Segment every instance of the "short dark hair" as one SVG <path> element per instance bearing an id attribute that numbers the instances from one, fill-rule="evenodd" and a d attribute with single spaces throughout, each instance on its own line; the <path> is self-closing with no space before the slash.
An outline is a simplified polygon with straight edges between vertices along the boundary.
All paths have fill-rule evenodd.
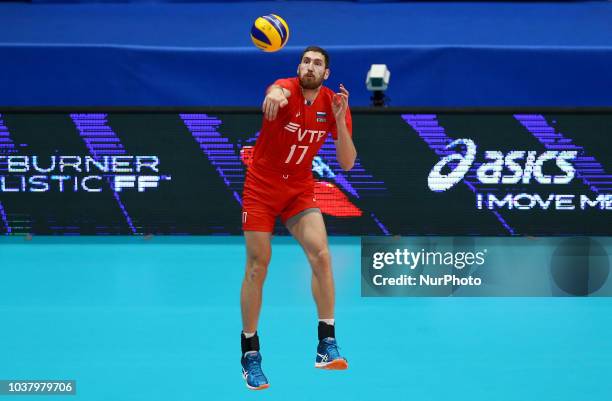
<path id="1" fill-rule="evenodd" d="M 304 49 L 304 50 L 301 56 L 300 61 L 300 63 L 306 53 L 310 51 L 315 52 L 321 53 L 323 55 L 325 63 L 325 68 L 329 68 L 329 56 L 328 52 L 324 49 L 320 47 L 316 46 L 309 46 Z"/>

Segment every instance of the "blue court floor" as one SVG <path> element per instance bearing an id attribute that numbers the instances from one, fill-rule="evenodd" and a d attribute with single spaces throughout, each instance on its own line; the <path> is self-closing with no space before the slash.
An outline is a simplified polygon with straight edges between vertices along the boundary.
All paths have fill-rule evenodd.
<path id="1" fill-rule="evenodd" d="M 348 371 L 319 371 L 314 368 L 317 317 L 310 293 L 310 270 L 300 248 L 289 237 L 275 237 L 260 326 L 264 369 L 271 383 L 270 389 L 258 392 L 247 391 L 241 378 L 239 342 L 240 325 L 239 292 L 245 258 L 242 237 L 173 238 L 32 238 L 0 238 L 0 305 L 2 324 L 0 331 L 0 379 L 77 379 L 77 396 L 54 396 L 49 399 L 74 401 L 145 400 L 339 400 L 609 401 L 612 393 L 611 298 L 360 298 L 360 238 L 330 238 L 337 289 L 337 337 L 351 367 Z M 16 400 L 41 399 L 37 396 L 18 396 Z"/>

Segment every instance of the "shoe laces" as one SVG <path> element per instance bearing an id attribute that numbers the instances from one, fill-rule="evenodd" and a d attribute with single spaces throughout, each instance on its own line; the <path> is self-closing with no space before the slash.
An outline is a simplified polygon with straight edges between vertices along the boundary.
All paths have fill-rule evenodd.
<path id="1" fill-rule="evenodd" d="M 334 340 L 333 342 L 324 340 L 323 341 L 325 345 L 325 350 L 327 354 L 331 357 L 331 360 L 335 359 L 341 356 L 339 350 L 340 348 Z"/>
<path id="2" fill-rule="evenodd" d="M 245 358 L 247 361 L 247 369 L 249 374 L 257 378 L 265 379 L 265 376 L 261 368 L 261 364 L 259 359 L 257 358 L 256 354 L 254 355 L 246 355 Z"/>

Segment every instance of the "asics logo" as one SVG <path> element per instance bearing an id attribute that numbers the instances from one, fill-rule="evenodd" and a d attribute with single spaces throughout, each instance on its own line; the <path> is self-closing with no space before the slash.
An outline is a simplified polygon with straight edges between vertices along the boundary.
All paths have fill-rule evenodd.
<path id="1" fill-rule="evenodd" d="M 540 184 L 567 184 L 575 177 L 575 167 L 569 162 L 577 157 L 577 151 L 546 151 L 539 154 L 535 151 L 511 151 L 506 154 L 500 151 L 485 151 L 486 162 L 481 164 L 476 171 L 478 181 L 482 184 L 529 184 L 534 180 Z M 447 150 L 459 145 L 464 145 L 466 149 L 465 154 L 459 153 L 450 154 L 441 159 L 432 169 L 428 177 L 428 185 L 431 190 L 437 192 L 447 191 L 463 179 L 473 164 L 477 153 L 477 145 L 470 139 L 458 139 L 445 146 Z M 545 162 L 554 161 L 557 169 L 564 173 L 555 175 L 547 174 L 543 171 Z M 450 173 L 442 174 L 443 170 L 452 160 L 458 163 Z M 524 160 L 523 164 L 518 162 Z M 552 169 L 547 167 L 547 171 Z"/>
<path id="2" fill-rule="evenodd" d="M 327 362 L 328 358 L 328 355 L 327 354 L 323 355 L 318 353 L 316 354 L 321 358 L 322 362 Z"/>
<path id="3" fill-rule="evenodd" d="M 465 145 L 467 149 L 465 155 L 458 153 L 447 155 L 436 164 L 431 171 L 428 178 L 428 185 L 431 190 L 437 192 L 446 191 L 459 182 L 465 175 L 474 161 L 476 154 L 476 145 L 471 139 L 457 139 L 446 146 L 445 149 L 449 149 L 461 144 Z M 442 174 L 442 170 L 451 160 L 457 160 L 458 164 L 452 172 L 446 175 Z"/>

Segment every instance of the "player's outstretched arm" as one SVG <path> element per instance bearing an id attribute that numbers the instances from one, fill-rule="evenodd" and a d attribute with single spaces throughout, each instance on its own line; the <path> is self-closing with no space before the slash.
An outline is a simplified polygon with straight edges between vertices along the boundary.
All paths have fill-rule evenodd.
<path id="1" fill-rule="evenodd" d="M 342 169 L 348 171 L 353 168 L 356 157 L 356 150 L 347 126 L 346 119 L 346 115 L 348 107 L 348 101 L 349 93 L 344 86 L 340 83 L 340 92 L 335 94 L 332 103 L 332 107 L 336 121 L 337 133 L 337 139 L 335 142 L 337 159 Z"/>
<path id="2" fill-rule="evenodd" d="M 288 98 L 292 95 L 290 91 L 277 85 L 271 85 L 268 89 L 262 105 L 262 111 L 264 115 L 267 120 L 272 121 L 276 119 L 279 109 L 285 107 L 288 103 Z"/>

